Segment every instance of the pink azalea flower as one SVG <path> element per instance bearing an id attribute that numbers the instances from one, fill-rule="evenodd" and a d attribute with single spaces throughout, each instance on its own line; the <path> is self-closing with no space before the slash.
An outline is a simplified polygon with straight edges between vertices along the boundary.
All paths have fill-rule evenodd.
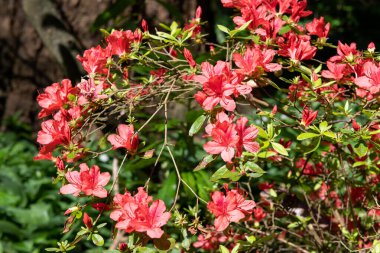
<path id="1" fill-rule="evenodd" d="M 107 95 L 100 93 L 104 90 L 105 86 L 103 82 L 97 83 L 96 82 L 93 78 L 88 79 L 90 80 L 82 80 L 77 86 L 79 90 L 79 93 L 78 104 L 83 105 L 89 102 L 90 101 L 94 101 L 98 99 L 104 99 L 108 97 Z"/>
<path id="2" fill-rule="evenodd" d="M 60 83 L 54 83 L 50 86 L 44 89 L 44 93 L 40 94 L 37 99 L 38 104 L 43 108 L 37 117 L 42 118 L 48 116 L 61 109 L 68 101 L 68 94 L 77 94 L 77 89 L 72 87 L 71 81 L 67 79 L 63 79 Z"/>
<path id="3" fill-rule="evenodd" d="M 208 202 L 207 206 L 208 210 L 216 216 L 214 223 L 215 227 L 217 231 L 222 231 L 226 229 L 231 222 L 238 222 L 244 218 L 249 214 L 253 212 L 253 208 L 256 206 L 255 202 L 251 200 L 247 200 L 236 190 L 230 190 L 226 189 L 226 194 L 221 193 L 223 192 L 218 191 L 211 194 L 212 201 Z"/>
<path id="4" fill-rule="evenodd" d="M 298 40 L 300 41 L 291 44 L 288 50 L 287 54 L 292 60 L 296 61 L 309 60 L 313 58 L 316 53 L 317 49 L 316 47 L 312 46 L 309 40 Z"/>
<path id="5" fill-rule="evenodd" d="M 237 133 L 239 137 L 239 140 L 236 146 L 237 146 L 237 152 L 236 154 L 238 157 L 242 155 L 243 148 L 248 151 L 251 152 L 255 153 L 259 151 L 260 147 L 258 143 L 253 141 L 257 136 L 258 134 L 258 130 L 256 127 L 252 126 L 246 127 L 248 120 L 246 117 L 242 117 L 237 120 L 236 127 Z"/>
<path id="6" fill-rule="evenodd" d="M 142 232 L 146 232 L 150 238 L 160 238 L 164 232 L 161 227 L 165 225 L 171 216 L 169 212 L 165 212 L 166 208 L 164 202 L 161 200 L 156 200 L 152 202 L 152 197 L 148 196 L 143 187 L 139 187 L 137 195 L 133 196 L 127 191 L 124 195 L 117 194 L 114 199 L 114 205 L 116 208 L 110 214 L 111 219 L 117 221 L 116 228 L 123 229 L 128 233 L 135 231 Z M 149 206 L 150 201 L 153 203 Z"/>
<path id="7" fill-rule="evenodd" d="M 239 140 L 236 129 L 235 130 L 235 125 L 227 121 L 219 122 L 212 128 L 210 136 L 214 139 L 204 144 L 204 149 L 207 153 L 212 154 L 221 154 L 222 159 L 226 162 L 231 162 L 231 161 L 235 154 L 235 149 L 237 144 Z"/>
<path id="8" fill-rule="evenodd" d="M 66 145 L 70 144 L 71 140 L 71 131 L 67 121 L 62 117 L 55 117 L 55 119 L 42 122 L 41 129 L 38 133 L 37 142 L 42 145 L 42 146 L 38 154 L 34 159 L 37 160 L 53 160 L 52 154 L 53 150 L 59 145 Z"/>
<path id="9" fill-rule="evenodd" d="M 241 74 L 251 76 L 249 75 L 254 75 L 261 76 L 263 69 L 267 72 L 272 71 L 270 72 L 281 70 L 281 64 L 271 63 L 276 53 L 276 51 L 270 49 L 264 50 L 257 48 L 251 48 L 249 46 L 243 55 L 236 53 L 233 56 L 234 62 L 239 68 L 236 72 Z"/>
<path id="10" fill-rule="evenodd" d="M 65 176 L 69 183 L 61 187 L 60 192 L 62 194 L 71 194 L 74 196 L 78 196 L 82 192 L 88 196 L 95 196 L 101 198 L 107 197 L 107 192 L 104 186 L 109 182 L 110 178 L 110 174 L 107 172 L 100 173 L 100 168 L 95 165 L 89 169 L 88 165 L 83 162 L 80 166 L 80 172 L 76 171 L 67 172 Z"/>
<path id="11" fill-rule="evenodd" d="M 134 133 L 134 129 L 133 125 L 129 125 L 121 124 L 117 127 L 117 134 L 112 134 L 108 136 L 107 140 L 111 143 L 113 147 L 112 146 L 113 149 L 124 148 L 128 150 L 132 154 L 136 153 L 137 149 L 138 149 L 139 141 L 138 135 Z"/>
<path id="12" fill-rule="evenodd" d="M 327 38 L 330 28 L 330 23 L 325 24 L 324 17 L 320 17 L 319 19 L 315 18 L 314 18 L 312 22 L 306 24 L 306 28 L 310 35 L 315 35 L 319 37 L 320 38 Z"/>
<path id="13" fill-rule="evenodd" d="M 108 70 L 106 66 L 107 60 L 109 56 L 109 52 L 105 49 L 104 49 L 99 45 L 96 47 L 94 47 L 84 51 L 83 56 L 84 57 L 82 57 L 78 55 L 77 58 L 82 64 L 83 67 L 86 72 L 91 75 L 97 73 L 101 74 L 105 74 L 109 71 Z"/>
<path id="14" fill-rule="evenodd" d="M 214 227 L 210 226 L 206 228 L 210 230 L 211 231 L 207 231 L 207 234 L 201 234 L 197 237 L 197 241 L 192 244 L 196 248 L 200 248 L 206 251 L 211 252 L 209 251 L 218 249 L 219 245 L 220 244 L 225 245 L 226 241 L 229 239 L 223 232 L 215 231 Z"/>
<path id="15" fill-rule="evenodd" d="M 131 30 L 123 31 L 117 30 L 115 30 L 106 38 L 107 44 L 108 42 L 107 49 L 112 55 L 124 56 L 123 55 L 130 52 L 131 50 L 131 44 L 134 42 L 139 43 L 141 39 L 141 36 L 138 31 L 132 32 Z"/>
<path id="16" fill-rule="evenodd" d="M 69 144 L 71 139 L 71 132 L 68 123 L 63 119 L 59 120 L 49 120 L 42 122 L 41 126 L 41 130 L 38 132 L 37 141 L 39 143 L 43 145 L 50 145 Z"/>
<path id="17" fill-rule="evenodd" d="M 356 43 L 351 43 L 350 45 L 346 44 L 341 43 L 343 42 L 338 41 L 338 46 L 337 51 L 338 55 L 332 57 L 331 56 L 330 61 L 336 62 L 334 61 L 342 61 L 346 60 L 350 62 L 354 60 L 359 54 L 359 53 L 356 48 Z"/>
<path id="18" fill-rule="evenodd" d="M 207 62 L 203 62 L 201 65 L 202 71 L 202 75 L 196 75 L 193 80 L 200 83 L 203 85 L 203 92 L 206 96 L 206 97 L 201 105 L 205 110 L 212 110 L 216 105 L 220 104 L 224 109 L 228 111 L 232 111 L 235 109 L 236 105 L 235 101 L 231 97 L 235 90 L 235 85 L 240 82 L 233 73 L 231 73 L 228 63 L 222 61 L 218 61 L 216 65 L 214 66 Z"/>
<path id="19" fill-rule="evenodd" d="M 361 90 L 368 93 L 367 97 L 370 99 L 374 96 L 378 94 L 380 91 L 380 68 L 376 63 L 370 62 L 366 62 L 363 67 L 364 76 L 361 76 L 357 78 L 355 78 L 355 83 L 360 89 Z M 359 94 L 361 93 L 357 94 L 362 97 L 364 97 Z"/>
<path id="20" fill-rule="evenodd" d="M 332 79 L 338 81 L 339 81 L 343 78 L 345 74 L 346 64 L 337 64 L 333 62 L 329 61 L 327 61 L 327 64 L 328 70 L 323 70 L 322 72 L 322 76 L 325 78 Z"/>

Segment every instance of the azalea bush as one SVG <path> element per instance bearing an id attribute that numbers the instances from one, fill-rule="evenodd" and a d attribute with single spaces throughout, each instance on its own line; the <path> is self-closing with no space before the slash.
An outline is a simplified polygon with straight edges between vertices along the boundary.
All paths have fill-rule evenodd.
<path id="1" fill-rule="evenodd" d="M 58 170 L 53 183 L 60 184 L 60 194 L 73 198 L 76 204 L 67 207 L 63 232 L 69 234 L 57 246 L 45 249 L 54 252 L 75 251 L 88 241 L 108 252 L 275 252 L 281 249 L 296 252 L 330 252 L 365 251 L 380 252 L 378 237 L 380 214 L 378 199 L 380 136 L 379 114 L 380 74 L 379 57 L 372 42 L 362 51 L 354 43 L 338 42 L 337 46 L 328 41 L 330 26 L 322 17 L 312 18 L 305 0 L 222 0 L 223 7 L 235 9 L 234 28 L 217 25 L 224 36 L 222 44 L 207 43 L 207 34 L 202 34 L 203 18 L 199 7 L 194 18 L 182 26 L 175 22 L 152 29 L 144 20 L 137 30 L 102 30 L 106 38 L 98 46 L 88 49 L 78 58 L 87 74 L 77 85 L 65 79 L 46 88 L 36 99 L 42 109 L 38 117 L 43 119 L 37 140 L 41 147 L 36 159 L 52 160 Z"/>

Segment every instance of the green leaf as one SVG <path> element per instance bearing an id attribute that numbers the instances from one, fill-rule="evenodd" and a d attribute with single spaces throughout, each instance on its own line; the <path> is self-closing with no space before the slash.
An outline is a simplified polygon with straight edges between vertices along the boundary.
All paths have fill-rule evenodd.
<path id="1" fill-rule="evenodd" d="M 230 253 L 230 252 L 225 246 L 221 245 L 219 247 L 220 252 L 223 253 Z"/>
<path id="2" fill-rule="evenodd" d="M 275 150 L 276 151 L 281 154 L 285 156 L 288 156 L 288 152 L 287 151 L 282 144 L 274 142 L 271 142 L 272 146 Z"/>
<path id="3" fill-rule="evenodd" d="M 365 161 L 358 161 L 360 162 L 355 162 L 353 165 L 353 167 L 357 167 L 367 165 L 367 162 Z"/>
<path id="4" fill-rule="evenodd" d="M 204 123 L 207 118 L 207 117 L 208 116 L 202 115 L 198 117 L 194 122 L 191 127 L 189 131 L 189 136 L 193 136 L 195 134 L 200 130 Z"/>
<path id="5" fill-rule="evenodd" d="M 268 132 L 269 139 L 272 139 L 274 135 L 274 128 L 272 123 L 271 123 L 267 125 L 267 130 L 268 128 L 267 132 Z"/>
<path id="6" fill-rule="evenodd" d="M 313 148 L 311 148 L 305 152 L 304 153 L 304 154 L 308 154 L 313 152 L 318 149 L 319 145 L 320 147 L 321 138 L 317 138 L 319 139 L 314 139 L 311 145 L 309 145 Z"/>
<path id="7" fill-rule="evenodd" d="M 238 242 L 232 250 L 231 253 L 237 253 L 240 247 L 240 245 Z"/>
<path id="8" fill-rule="evenodd" d="M 301 133 L 301 134 L 297 136 L 297 140 L 303 140 L 312 138 L 320 136 L 319 134 L 307 132 L 305 133 Z"/>
<path id="9" fill-rule="evenodd" d="M 224 166 L 220 168 L 211 176 L 210 180 L 214 182 L 218 181 L 220 179 L 231 179 L 229 180 L 235 181 L 239 180 L 241 176 L 240 173 L 236 172 L 232 172 L 225 166 Z"/>
<path id="10" fill-rule="evenodd" d="M 99 247 L 104 245 L 104 240 L 102 236 L 98 234 L 93 234 L 91 238 L 93 243 L 97 246 L 99 246 Z"/>
<path id="11" fill-rule="evenodd" d="M 244 24 L 237 29 L 237 31 L 244 31 L 249 25 L 252 21 L 253 20 L 250 20 Z"/>
<path id="12" fill-rule="evenodd" d="M 246 236 L 247 241 L 251 244 L 252 244 L 256 241 L 256 237 L 252 235 L 250 236 Z"/>
<path id="13" fill-rule="evenodd" d="M 198 171 L 203 169 L 206 168 L 209 163 L 215 160 L 214 156 L 212 155 L 208 155 L 206 156 L 202 159 L 202 160 L 197 166 L 194 170 L 194 171 Z"/>
<path id="14" fill-rule="evenodd" d="M 58 248 L 46 248 L 45 251 L 52 252 L 58 252 L 61 250 Z"/>
<path id="15" fill-rule="evenodd" d="M 266 131 L 260 127 L 259 126 L 255 126 L 259 131 L 258 135 L 262 138 L 265 139 L 269 139 L 269 137 Z"/>
<path id="16" fill-rule="evenodd" d="M 327 125 L 329 124 L 325 121 L 324 121 L 319 124 L 319 128 L 321 132 L 324 132 L 331 128 L 332 127 Z"/>
<path id="17" fill-rule="evenodd" d="M 362 143 L 358 144 L 358 145 L 354 147 L 354 151 L 360 158 L 365 156 L 366 155 L 368 151 L 368 147 Z"/>
<path id="18" fill-rule="evenodd" d="M 264 158 L 264 159 L 269 157 L 277 155 L 277 153 L 272 151 L 262 151 L 264 152 L 260 152 L 257 156 L 260 158 Z"/>
<path id="19" fill-rule="evenodd" d="M 328 131 L 327 132 L 323 132 L 323 135 L 333 139 L 336 139 L 336 136 L 334 132 Z"/>
<path id="20" fill-rule="evenodd" d="M 289 25 L 285 25 L 287 26 L 283 26 L 279 31 L 278 34 L 281 35 L 282 35 L 290 31 L 291 31 L 291 27 Z"/>
<path id="21" fill-rule="evenodd" d="M 262 175 L 266 173 L 263 169 L 259 167 L 256 163 L 252 162 L 247 162 L 244 166 L 245 170 L 251 171 L 254 173 L 248 173 L 247 175 L 251 177 L 258 178 L 256 177 L 261 177 Z"/>
<path id="22" fill-rule="evenodd" d="M 230 30 L 226 27 L 222 25 L 217 25 L 218 29 L 223 32 L 227 34 L 231 33 L 230 32 Z"/>

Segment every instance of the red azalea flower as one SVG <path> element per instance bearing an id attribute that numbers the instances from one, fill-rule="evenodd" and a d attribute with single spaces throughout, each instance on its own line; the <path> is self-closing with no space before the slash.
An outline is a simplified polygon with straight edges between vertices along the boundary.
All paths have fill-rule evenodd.
<path id="1" fill-rule="evenodd" d="M 260 76 L 263 70 L 269 72 L 277 71 L 281 69 L 281 64 L 271 63 L 276 52 L 276 51 L 270 49 L 266 49 L 262 50 L 258 48 L 250 48 L 249 46 L 243 55 L 236 53 L 233 55 L 234 63 L 240 68 L 235 72 L 250 76 L 251 75 L 255 75 Z"/>
<path id="2" fill-rule="evenodd" d="M 107 44 L 108 42 L 107 49 L 112 55 L 124 56 L 123 55 L 130 52 L 131 50 L 131 44 L 134 43 L 140 43 L 141 39 L 141 35 L 139 31 L 137 29 L 134 33 L 130 30 L 125 31 L 115 30 L 106 38 Z"/>
<path id="3" fill-rule="evenodd" d="M 236 156 L 241 156 L 244 146 L 244 149 L 250 152 L 255 153 L 259 151 L 260 147 L 258 143 L 253 141 L 257 136 L 258 134 L 258 130 L 256 127 L 252 126 L 246 127 L 248 120 L 246 117 L 242 117 L 237 120 L 236 127 L 237 133 L 239 137 L 239 140 L 236 146 L 237 148 Z"/>
<path id="4" fill-rule="evenodd" d="M 252 213 L 253 209 L 256 205 L 254 201 L 250 200 L 246 200 L 237 190 L 230 190 L 226 189 L 226 195 L 219 191 L 215 192 L 211 194 L 212 201 L 208 202 L 207 206 L 208 210 L 216 216 L 214 224 L 217 231 L 222 231 L 226 229 L 231 222 L 237 222 L 244 218 L 248 214 Z"/>
<path id="5" fill-rule="evenodd" d="M 359 90 L 363 90 L 363 92 L 357 92 L 357 94 L 361 97 L 368 97 L 368 99 L 372 99 L 375 96 L 380 92 L 380 68 L 376 63 L 372 62 L 367 62 L 363 65 L 363 69 L 364 75 L 357 78 L 355 78 L 355 83 L 359 88 Z M 365 94 L 365 96 L 362 95 Z"/>
<path id="6" fill-rule="evenodd" d="M 77 94 L 77 88 L 73 88 L 70 80 L 65 79 L 58 83 L 53 83 L 52 85 L 45 88 L 43 93 L 38 96 L 37 99 L 38 104 L 43 108 L 37 117 L 42 118 L 48 116 L 59 110 L 69 101 L 68 96 L 70 94 Z"/>
<path id="7" fill-rule="evenodd" d="M 305 107 L 302 113 L 302 119 L 301 124 L 302 124 L 306 127 L 308 127 L 316 118 L 318 114 L 318 111 L 313 111 L 311 110 L 307 107 Z"/>
<path id="8" fill-rule="evenodd" d="M 171 216 L 169 212 L 165 212 L 166 208 L 164 202 L 161 200 L 156 200 L 152 202 L 152 197 L 148 196 L 143 187 L 139 187 L 137 194 L 133 196 L 127 191 L 124 195 L 120 194 L 117 194 L 114 199 L 115 208 L 110 215 L 111 219 L 117 221 L 116 228 L 123 229 L 128 233 L 135 231 L 140 232 L 146 232 L 150 238 L 160 238 L 164 232 L 161 227 L 166 224 L 170 217 Z M 149 206 L 150 201 L 153 203 Z"/>
<path id="9" fill-rule="evenodd" d="M 184 48 L 184 55 L 190 66 L 193 68 L 196 66 L 196 62 L 195 62 L 191 53 L 187 48 Z"/>
<path id="10" fill-rule="evenodd" d="M 109 135 L 107 139 L 112 145 L 112 149 L 125 148 L 132 154 L 136 153 L 137 149 L 138 149 L 139 141 L 138 135 L 134 133 L 134 129 L 133 125 L 129 125 L 121 124 L 117 127 L 117 134 L 113 134 Z"/>
<path id="11" fill-rule="evenodd" d="M 222 61 L 218 61 L 216 65 L 214 66 L 207 62 L 203 62 L 201 65 L 202 71 L 202 75 L 196 75 L 193 80 L 200 83 L 203 85 L 203 92 L 206 96 L 201 105 L 205 110 L 212 110 L 216 105 L 220 104 L 224 109 L 228 111 L 232 111 L 235 109 L 236 105 L 235 101 L 231 98 L 232 93 L 236 96 L 240 94 L 247 94 L 251 92 L 251 87 L 247 85 L 241 85 L 242 77 L 236 73 L 231 71 L 228 63 Z"/>
<path id="12" fill-rule="evenodd" d="M 314 18 L 312 22 L 306 24 L 306 28 L 310 35 L 315 35 L 319 37 L 320 38 L 327 38 L 330 28 L 330 23 L 325 24 L 324 17 L 320 17 L 319 19 L 315 18 Z"/>
<path id="13" fill-rule="evenodd" d="M 83 56 L 84 57 L 77 56 L 77 59 L 81 62 L 84 69 L 88 74 L 92 75 L 96 73 L 103 74 L 107 74 L 108 70 L 106 66 L 107 60 L 109 56 L 109 54 L 108 50 L 104 49 L 99 45 L 96 47 L 94 47 L 84 51 Z"/>
<path id="14" fill-rule="evenodd" d="M 235 125 L 227 121 L 222 121 L 224 122 L 219 122 L 214 126 L 210 132 L 210 136 L 214 139 L 204 144 L 204 148 L 207 153 L 212 154 L 221 154 L 222 159 L 226 162 L 231 162 L 231 161 L 235 154 L 235 149 L 237 144 L 239 140 L 236 129 L 235 130 Z"/>
<path id="15" fill-rule="evenodd" d="M 339 81 L 345 76 L 346 72 L 346 64 L 339 64 L 329 61 L 327 61 L 327 64 L 328 70 L 323 70 L 322 72 L 322 76 L 325 78 L 332 79 L 336 81 Z"/>
<path id="16" fill-rule="evenodd" d="M 61 187 L 60 192 L 62 194 L 71 194 L 77 196 L 82 192 L 88 196 L 96 196 L 100 198 L 104 198 L 107 197 L 107 192 L 104 186 L 109 182 L 110 178 L 110 174 L 107 172 L 100 173 L 100 168 L 95 165 L 89 169 L 88 165 L 83 162 L 80 166 L 80 172 L 76 171 L 67 172 L 65 176 L 69 183 Z"/>

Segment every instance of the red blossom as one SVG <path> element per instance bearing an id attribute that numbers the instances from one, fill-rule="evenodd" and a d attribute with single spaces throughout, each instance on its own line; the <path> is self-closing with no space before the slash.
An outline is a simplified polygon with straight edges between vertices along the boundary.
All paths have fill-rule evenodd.
<path id="1" fill-rule="evenodd" d="M 95 101 L 99 99 L 104 99 L 109 97 L 105 94 L 101 94 L 106 87 L 106 86 L 103 81 L 96 81 L 92 78 L 86 80 L 83 79 L 78 85 L 77 83 L 77 87 L 79 90 L 79 94 L 78 103 L 79 105 L 83 105 L 92 101 Z"/>
<path id="2" fill-rule="evenodd" d="M 346 44 L 341 43 L 343 42 L 338 41 L 338 46 L 337 51 L 338 55 L 331 57 L 330 60 L 334 62 L 337 61 L 343 62 L 344 61 L 353 62 L 359 54 L 359 53 L 356 48 L 356 43 L 351 43 L 350 45 Z"/>
<path id="3" fill-rule="evenodd" d="M 314 18 L 312 22 L 306 24 L 306 28 L 310 35 L 315 35 L 319 37 L 320 38 L 327 38 L 330 28 L 330 23 L 325 24 L 324 17 L 320 17 L 319 19 L 315 18 Z"/>
<path id="4" fill-rule="evenodd" d="M 207 206 L 208 210 L 216 216 L 214 224 L 217 231 L 222 231 L 226 229 L 231 222 L 238 222 L 244 218 L 245 218 L 247 214 L 252 214 L 253 210 L 256 205 L 253 200 L 247 200 L 240 194 L 238 190 L 230 190 L 226 189 L 226 194 L 221 193 L 223 192 L 218 191 L 211 194 L 212 201 L 208 202 Z"/>
<path id="5" fill-rule="evenodd" d="M 316 53 L 317 49 L 316 47 L 312 46 L 309 40 L 300 40 L 291 44 L 287 51 L 287 56 L 289 56 L 292 60 L 296 61 L 309 60 L 313 58 Z"/>
<path id="6" fill-rule="evenodd" d="M 88 165 L 84 163 L 79 165 L 81 171 L 73 171 L 67 172 L 65 176 L 69 184 L 64 185 L 60 189 L 60 194 L 71 194 L 78 197 L 81 192 L 88 196 L 95 196 L 101 198 L 107 197 L 107 192 L 104 186 L 109 182 L 110 178 L 110 173 L 106 172 L 101 173 L 99 167 L 95 165 L 89 169 Z"/>
<path id="7" fill-rule="evenodd" d="M 260 148 L 259 144 L 253 140 L 257 137 L 258 133 L 258 129 L 256 127 L 252 126 L 246 127 L 248 120 L 246 117 L 242 117 L 237 120 L 236 127 L 237 133 L 239 137 L 239 140 L 236 146 L 237 151 L 235 155 L 239 157 L 242 154 L 243 148 L 248 151 L 254 153 L 258 152 Z"/>
<path id="8" fill-rule="evenodd" d="M 141 35 L 138 29 L 134 33 L 130 30 L 124 31 L 115 30 L 106 38 L 107 44 L 108 42 L 107 49 L 111 55 L 115 55 L 122 56 L 130 52 L 131 50 L 131 44 L 134 43 L 140 43 L 141 39 Z"/>
<path id="9" fill-rule="evenodd" d="M 325 78 L 332 79 L 336 81 L 338 81 L 342 80 L 346 73 L 346 64 L 339 64 L 329 61 L 327 61 L 327 64 L 328 70 L 323 70 L 322 72 L 322 76 Z"/>
<path id="10" fill-rule="evenodd" d="M 108 50 L 104 49 L 99 45 L 95 47 L 85 50 L 83 54 L 83 57 L 77 56 L 77 59 L 81 62 L 84 69 L 88 74 L 92 75 L 96 73 L 103 74 L 107 74 L 108 70 L 106 66 L 107 60 L 109 56 L 109 54 Z"/>
<path id="11" fill-rule="evenodd" d="M 239 137 L 235 128 L 235 125 L 226 120 L 222 121 L 218 121 L 212 128 L 213 129 L 208 131 L 213 140 L 208 142 L 204 144 L 204 148 L 207 153 L 212 154 L 221 154 L 222 159 L 226 162 L 231 162 L 231 161 L 235 154 L 235 149 L 239 141 Z M 212 127 L 209 126 L 205 128 L 210 129 Z"/>
<path id="12" fill-rule="evenodd" d="M 141 26 L 144 32 L 147 32 L 148 30 L 148 25 L 146 20 L 144 19 L 142 19 Z"/>
<path id="13" fill-rule="evenodd" d="M 261 222 L 266 216 L 267 214 L 264 210 L 264 209 L 258 206 L 255 209 L 254 207 L 253 214 L 254 218 L 257 222 Z"/>
<path id="14" fill-rule="evenodd" d="M 67 97 L 71 94 L 74 95 L 77 93 L 77 89 L 72 87 L 71 81 L 67 79 L 63 79 L 60 83 L 54 83 L 50 86 L 44 89 L 44 93 L 40 94 L 37 98 L 38 104 L 43 108 L 37 117 L 42 118 L 48 116 L 61 109 L 65 104 L 69 102 L 69 98 Z"/>
<path id="15" fill-rule="evenodd" d="M 377 96 L 380 91 L 380 68 L 377 63 L 371 62 L 367 62 L 363 65 L 364 75 L 359 77 L 355 78 L 355 84 L 359 87 L 357 91 L 358 96 L 363 97 L 367 97 L 367 99 L 371 99 L 375 96 Z"/>
<path id="16" fill-rule="evenodd" d="M 71 140 L 71 131 L 68 122 L 62 118 L 56 120 L 56 119 L 44 121 L 41 125 L 41 129 L 38 133 L 37 142 L 43 145 L 40 150 L 38 155 L 33 159 L 38 160 L 48 159 L 49 160 L 53 159 L 52 154 L 53 150 L 59 145 L 66 145 L 70 144 Z"/>
<path id="17" fill-rule="evenodd" d="M 86 212 L 84 212 L 83 217 L 83 222 L 88 229 L 92 229 L 93 225 L 93 222 L 91 217 L 89 216 L 88 215 Z"/>
<path id="18" fill-rule="evenodd" d="M 113 134 L 109 135 L 107 139 L 112 145 L 112 149 L 125 148 L 129 152 L 133 154 L 137 151 L 139 143 L 139 139 L 137 134 L 135 134 L 133 125 L 129 125 L 121 124 L 117 127 L 117 134 Z"/>
<path id="19" fill-rule="evenodd" d="M 253 75 L 260 76 L 262 73 L 262 71 L 270 72 L 277 71 L 281 69 L 281 65 L 276 63 L 271 63 L 276 52 L 276 51 L 270 49 L 266 49 L 262 50 L 258 48 L 254 48 L 248 47 L 243 56 L 237 53 L 233 54 L 233 58 L 235 63 L 239 68 L 237 72 L 248 76 Z"/>
<path id="20" fill-rule="evenodd" d="M 226 241 L 227 243 L 228 238 L 224 233 L 216 231 L 214 227 L 206 227 L 211 230 L 206 234 L 201 234 L 197 237 L 197 241 L 192 244 L 196 248 L 200 248 L 204 250 L 209 250 L 207 251 L 218 249 L 219 245 L 220 244 L 225 245 Z"/>
<path id="21" fill-rule="evenodd" d="M 202 75 L 196 75 L 193 80 L 200 83 L 203 85 L 203 92 L 206 97 L 201 105 L 205 110 L 212 110 L 216 105 L 220 104 L 224 109 L 228 111 L 232 111 L 236 108 L 236 104 L 230 95 L 234 94 L 236 97 L 240 94 L 247 94 L 251 92 L 251 87 L 247 85 L 241 85 L 242 77 L 231 71 L 228 63 L 222 61 L 218 61 L 216 65 L 214 66 L 207 62 L 203 62 L 201 65 L 202 71 Z"/>
<path id="22" fill-rule="evenodd" d="M 190 66 L 193 68 L 196 66 L 196 62 L 195 62 L 191 53 L 187 48 L 184 48 L 184 55 Z"/>
<path id="23" fill-rule="evenodd" d="M 123 229 L 128 233 L 135 231 L 140 232 L 146 232 L 150 238 L 160 238 L 164 232 L 161 227 L 166 224 L 170 217 L 170 212 L 165 212 L 166 208 L 164 202 L 161 200 L 156 200 L 152 202 L 152 197 L 148 196 L 143 187 L 139 187 L 138 192 L 133 197 L 128 191 L 123 195 L 118 193 L 114 198 L 114 204 L 115 208 L 110 215 L 111 219 L 117 221 L 116 228 Z M 153 203 L 149 206 L 150 201 Z"/>
<path id="24" fill-rule="evenodd" d="M 313 111 L 307 107 L 305 107 L 302 113 L 302 119 L 301 124 L 302 124 L 306 127 L 308 127 L 316 118 L 318 114 L 318 111 Z"/>

